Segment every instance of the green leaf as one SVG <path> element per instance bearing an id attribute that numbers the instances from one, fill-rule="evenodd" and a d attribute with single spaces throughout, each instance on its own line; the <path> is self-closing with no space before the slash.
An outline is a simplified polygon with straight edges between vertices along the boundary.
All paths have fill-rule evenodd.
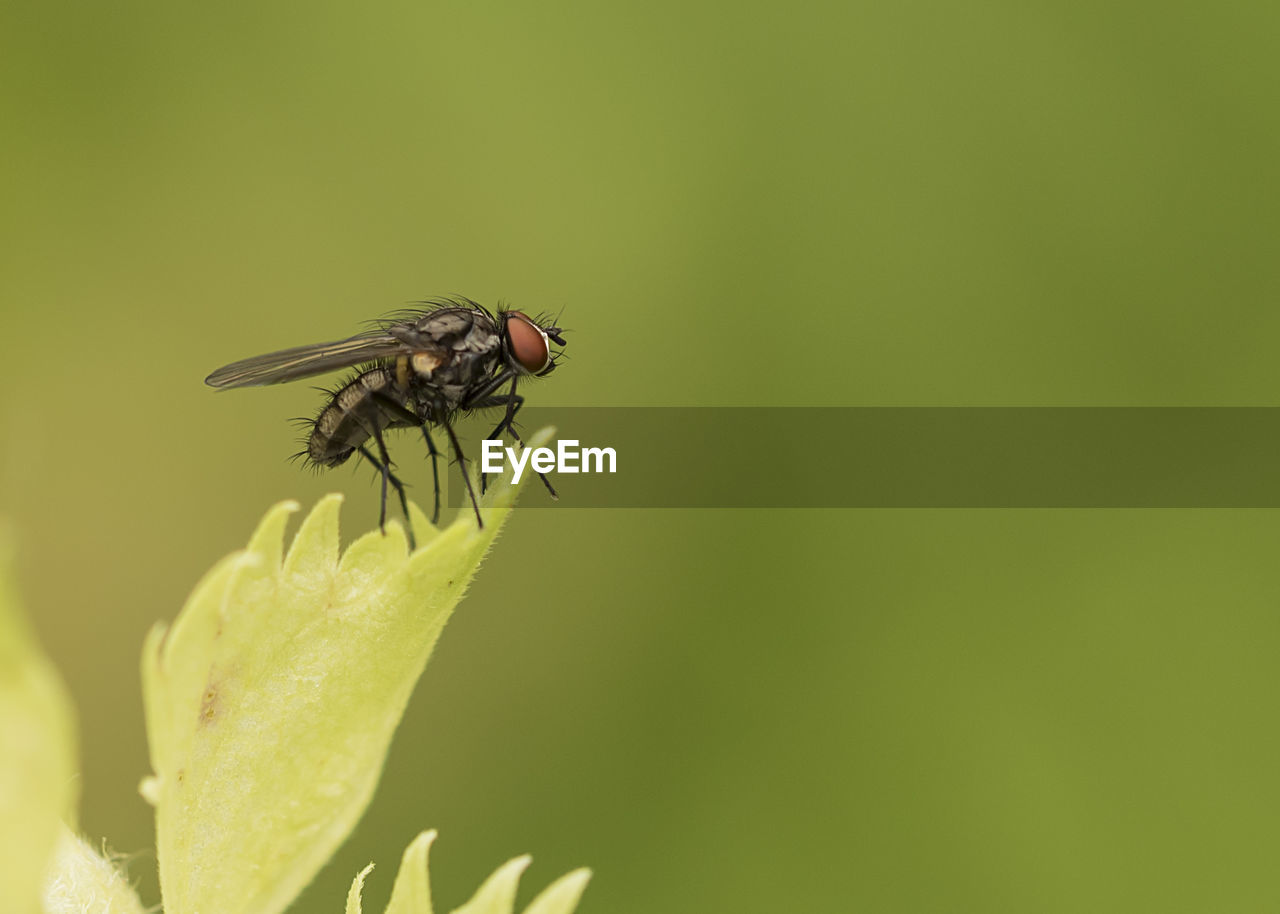
<path id="1" fill-rule="evenodd" d="M 454 910 L 453 914 L 511 914 L 513 907 L 520 877 L 531 861 L 531 857 L 525 855 L 513 859 L 502 865 L 486 880 L 467 903 Z"/>
<path id="2" fill-rule="evenodd" d="M 68 829 L 63 828 L 47 873 L 44 891 L 44 914 L 144 914 L 145 910 L 137 895 L 113 864 L 98 854 L 86 843 Z"/>
<path id="3" fill-rule="evenodd" d="M 57 673 L 42 654 L 21 613 L 15 589 L 10 582 L 10 548 L 5 529 L 0 529 L 0 748 L 0 879 L 0 911 L 16 914 L 33 914 L 40 909 L 42 877 L 62 827 L 60 819 L 73 820 L 76 805 L 75 732 L 72 707 Z"/>
<path id="4" fill-rule="evenodd" d="M 165 914 L 276 914 L 291 902 L 349 833 L 371 799 L 394 731 L 439 634 L 504 521 L 517 492 L 507 476 L 491 487 L 483 502 L 484 528 L 464 509 L 452 525 L 437 533 L 414 508 L 415 533 L 422 546 L 409 556 L 403 530 L 395 523 L 361 537 L 340 557 L 338 545 L 338 495 L 324 498 L 303 522 L 287 555 L 283 554 L 283 530 L 295 503 L 281 503 L 268 512 L 246 550 L 221 561 L 200 583 L 169 631 L 158 625 L 146 639 L 142 667 L 153 776 L 142 783 L 142 794 L 156 806 L 159 867 Z M 542 446 L 552 436 L 549 428 L 530 438 L 530 447 Z"/>
<path id="5" fill-rule="evenodd" d="M 436 836 L 434 830 L 420 834 L 404 853 L 391 898 L 384 914 L 432 914 L 427 861 L 428 851 Z M 530 857 L 522 856 L 505 863 L 480 887 L 470 901 L 455 910 L 451 914 L 512 914 L 520 876 L 530 863 Z M 559 879 L 540 894 L 525 910 L 525 914 L 572 914 L 591 875 L 589 870 L 578 869 Z M 361 914 L 360 895 L 366 875 L 374 868 L 371 863 L 354 880 L 347 902 L 346 914 Z"/>
<path id="6" fill-rule="evenodd" d="M 420 834 L 405 851 L 387 909 L 385 914 L 432 914 L 428 869 L 428 856 L 429 850 L 436 837 L 436 832 L 432 830 Z"/>
<path id="7" fill-rule="evenodd" d="M 585 868 L 581 868 L 565 875 L 545 889 L 525 910 L 524 914 L 571 914 L 575 909 L 591 877 L 591 871 Z"/>
<path id="8" fill-rule="evenodd" d="M 370 863 L 356 876 L 348 894 L 346 910 L 346 914 L 362 914 L 361 897 L 364 882 L 369 873 L 374 869 L 374 864 Z"/>

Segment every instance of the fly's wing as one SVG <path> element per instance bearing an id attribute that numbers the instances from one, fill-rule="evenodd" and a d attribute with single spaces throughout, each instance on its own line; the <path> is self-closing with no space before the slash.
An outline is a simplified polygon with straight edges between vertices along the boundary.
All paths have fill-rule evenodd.
<path id="1" fill-rule="evenodd" d="M 205 379 L 205 383 L 216 388 L 225 388 L 274 384 L 317 375 L 375 360 L 405 354 L 408 350 L 404 343 L 388 334 L 384 329 L 339 341 L 292 348 L 250 358 L 232 363 L 216 370 Z"/>

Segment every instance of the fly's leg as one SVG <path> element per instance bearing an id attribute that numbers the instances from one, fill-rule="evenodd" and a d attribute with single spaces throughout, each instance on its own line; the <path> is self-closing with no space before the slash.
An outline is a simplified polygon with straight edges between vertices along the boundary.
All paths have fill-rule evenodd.
<path id="1" fill-rule="evenodd" d="M 480 408 L 478 404 L 482 401 L 492 399 L 493 392 L 508 381 L 516 377 L 515 372 L 511 369 L 505 369 L 482 384 L 479 388 L 472 391 L 459 405 L 461 409 L 468 410 Z"/>
<path id="2" fill-rule="evenodd" d="M 488 398 L 479 402 L 472 409 L 482 409 L 500 406 L 508 406 L 508 413 L 486 438 L 494 439 L 505 429 L 514 432 L 513 419 L 524 403 L 524 397 L 513 393 L 507 396 L 499 396 Z"/>
<path id="3" fill-rule="evenodd" d="M 471 482 L 469 473 L 456 435 L 447 418 L 442 416 L 440 422 L 449 437 L 453 450 L 458 462 L 477 518 L 478 528 L 483 528 L 483 523 L 477 499 Z"/>
<path id="4" fill-rule="evenodd" d="M 433 525 L 438 524 L 440 508 L 440 487 L 438 469 L 438 463 L 439 453 L 430 434 L 429 427 L 425 423 L 420 426 L 431 458 L 433 478 L 434 500 L 433 512 L 431 520 Z"/>
<path id="5" fill-rule="evenodd" d="M 509 427 L 515 411 L 511 404 L 514 397 L 518 377 L 514 371 L 508 368 L 489 379 L 482 386 L 475 390 L 459 405 L 462 410 L 480 409 L 498 405 L 508 405 L 508 414 L 488 438 L 492 439 L 505 427 Z M 512 383 L 510 395 L 506 397 L 495 397 L 492 393 L 508 381 Z M 481 478 L 482 493 L 487 489 L 487 475 L 482 473 Z M 524 398 L 518 398 L 520 403 Z"/>
<path id="6" fill-rule="evenodd" d="M 545 474 L 535 471 L 537 475 L 544 485 L 552 499 L 558 500 L 558 493 Z M 519 434 L 514 428 L 510 428 L 511 433 L 516 440 L 520 444 L 522 449 L 526 447 L 525 443 Z"/>
<path id="7" fill-rule="evenodd" d="M 392 464 L 382 432 L 382 426 L 376 421 L 370 426 L 366 426 L 375 440 L 378 448 L 379 458 L 375 458 L 364 445 L 358 447 L 359 452 L 381 473 L 381 482 L 379 527 L 385 536 L 385 529 L 388 483 L 395 488 L 405 520 L 409 547 L 411 551 L 416 549 L 416 539 L 410 514 L 405 486 L 391 470 Z M 387 404 L 382 402 L 385 398 L 374 398 L 385 409 Z M 397 409 L 404 410 L 397 404 L 390 401 Z"/>
<path id="8" fill-rule="evenodd" d="M 514 427 L 514 418 L 524 403 L 524 397 L 514 393 L 514 384 L 513 382 L 512 393 L 506 396 L 498 396 L 487 398 L 476 403 L 470 408 L 481 409 L 507 405 L 507 415 L 487 438 L 494 439 L 505 427 L 523 448 L 526 444 Z M 553 499 L 558 500 L 558 494 L 544 473 L 536 473 Z M 482 474 L 482 493 L 487 476 Z"/>
<path id="9" fill-rule="evenodd" d="M 404 485 L 397 478 L 395 487 L 400 503 L 407 531 L 410 550 L 416 549 L 416 543 Z M 375 438 L 383 464 L 386 469 L 386 479 L 396 479 L 390 471 L 392 465 L 382 432 L 380 428 L 375 427 Z M 381 515 L 385 519 L 386 503 L 386 484 L 384 479 L 382 495 Z"/>
<path id="10" fill-rule="evenodd" d="M 517 395 L 516 391 L 518 376 L 512 378 L 511 387 L 507 397 L 506 412 L 504 418 L 498 425 L 493 435 L 497 435 L 505 427 L 514 434 L 513 421 L 516 413 L 524 402 L 524 398 Z"/>
<path id="11" fill-rule="evenodd" d="M 392 397 L 381 391 L 376 391 L 370 393 L 383 412 L 393 417 L 398 424 L 422 428 L 432 462 L 434 502 L 431 522 L 434 526 L 439 522 L 440 504 L 440 490 L 438 466 L 439 453 L 430 436 L 427 425 L 421 416 L 409 409 Z M 400 494 L 406 521 L 410 527 L 410 537 L 412 546 L 412 522 L 409 518 L 408 510 L 402 490 Z M 379 436 L 379 443 L 384 455 L 386 452 Z"/>
<path id="12" fill-rule="evenodd" d="M 497 438 L 505 428 L 515 434 L 513 423 L 514 417 L 524 402 L 524 398 L 516 394 L 517 378 L 513 377 L 510 392 L 506 397 L 489 397 L 477 404 L 477 408 L 483 408 L 487 405 L 506 405 L 506 413 L 504 418 L 486 438 L 492 440 Z M 481 490 L 482 494 L 487 490 L 487 474 L 481 473 Z"/>
<path id="13" fill-rule="evenodd" d="M 410 550 L 416 549 L 416 541 L 408 511 L 407 498 L 404 485 L 390 469 L 391 463 L 379 430 L 376 436 L 382 456 L 381 461 L 362 445 L 357 447 L 358 452 L 382 475 L 379 528 L 385 534 L 387 491 L 389 483 L 396 491 L 406 518 L 407 533 Z"/>

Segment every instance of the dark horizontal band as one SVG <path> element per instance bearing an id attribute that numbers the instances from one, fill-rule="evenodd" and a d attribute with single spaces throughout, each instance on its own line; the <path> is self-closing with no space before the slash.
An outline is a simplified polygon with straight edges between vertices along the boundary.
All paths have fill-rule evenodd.
<path id="1" fill-rule="evenodd" d="M 1280 408 L 1055 408 L 1051 407 L 779 408 L 555 408 L 530 406 L 518 415 L 523 430 L 554 424 L 560 438 L 616 451 L 615 473 L 549 474 L 561 497 L 554 503 L 533 479 L 521 503 L 525 507 L 824 508 L 1039 508 L 1280 507 Z M 467 458 L 477 460 L 488 420 L 467 423 Z M 467 497 L 457 476 L 449 484 L 449 502 L 457 506 Z"/>

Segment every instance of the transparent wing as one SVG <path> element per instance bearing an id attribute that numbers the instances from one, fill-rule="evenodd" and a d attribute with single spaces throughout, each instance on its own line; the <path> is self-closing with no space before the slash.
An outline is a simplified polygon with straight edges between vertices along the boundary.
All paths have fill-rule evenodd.
<path id="1" fill-rule="evenodd" d="M 317 375 L 375 360 L 400 355 L 409 351 L 404 343 L 383 330 L 339 341 L 292 348 L 233 362 L 216 370 L 205 379 L 205 383 L 216 388 L 225 388 L 274 384 Z"/>

